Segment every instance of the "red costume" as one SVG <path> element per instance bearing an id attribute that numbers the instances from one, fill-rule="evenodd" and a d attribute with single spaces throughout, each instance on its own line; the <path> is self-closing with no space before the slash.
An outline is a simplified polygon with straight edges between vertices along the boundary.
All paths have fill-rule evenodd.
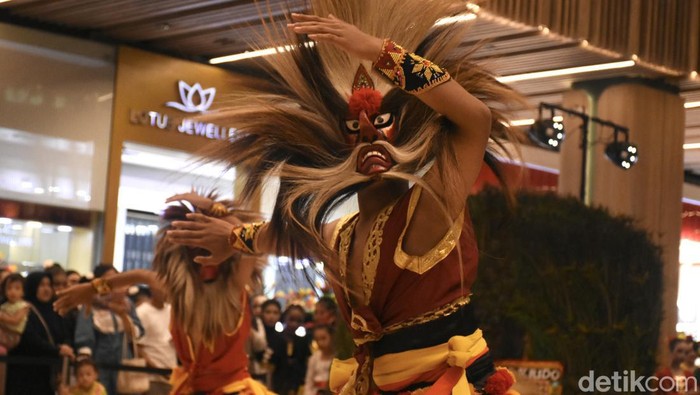
<path id="1" fill-rule="evenodd" d="M 171 320 L 171 331 L 175 348 L 182 365 L 174 370 L 171 377 L 172 394 L 188 394 L 196 392 L 203 392 L 214 395 L 233 393 L 244 393 L 258 395 L 269 394 L 263 385 L 252 379 L 248 371 L 248 358 L 242 356 L 246 355 L 244 345 L 250 331 L 251 317 L 249 309 L 244 308 L 237 327 L 232 333 L 219 336 L 213 344 L 207 345 L 200 343 L 196 348 L 190 337 L 178 327 L 176 319 Z M 242 306 L 247 306 L 247 298 L 244 293 Z"/>
<path id="2" fill-rule="evenodd" d="M 421 194 L 421 188 L 414 187 L 394 204 L 385 208 L 376 219 L 366 245 L 363 262 L 363 287 L 364 305 L 350 306 L 347 289 L 335 284 L 335 290 L 343 316 L 350 324 L 353 337 L 358 347 L 355 358 L 359 365 L 346 361 L 336 363 L 332 371 L 331 388 L 338 391 L 344 385 L 343 393 L 367 393 L 373 381 L 380 392 L 401 391 L 408 393 L 415 390 L 431 388 L 433 393 L 468 393 L 465 368 L 470 381 L 482 386 L 494 369 L 488 350 L 474 319 L 469 304 L 469 290 L 476 277 L 478 258 L 478 252 L 470 219 L 466 210 L 437 245 L 422 257 L 409 256 L 402 249 L 403 238 Z M 333 244 L 339 255 L 338 269 L 341 283 L 347 286 L 347 264 L 353 232 L 358 215 L 344 217 L 338 224 Z"/>

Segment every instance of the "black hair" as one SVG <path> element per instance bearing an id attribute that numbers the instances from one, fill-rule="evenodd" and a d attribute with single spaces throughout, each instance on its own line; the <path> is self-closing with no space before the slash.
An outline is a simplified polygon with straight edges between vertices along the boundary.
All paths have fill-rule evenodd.
<path id="1" fill-rule="evenodd" d="M 12 273 L 6 277 L 2 283 L 2 299 L 6 299 L 6 294 L 7 286 L 11 283 L 17 282 L 21 283 L 23 289 L 25 283 L 25 279 L 21 274 L 17 273 Z"/>
<path id="2" fill-rule="evenodd" d="M 304 322 L 306 319 L 306 312 L 302 306 L 295 304 L 290 304 L 284 311 L 282 314 L 281 319 L 282 322 L 285 322 L 286 318 L 291 311 L 294 310 L 300 311 L 302 314 Z"/>
<path id="3" fill-rule="evenodd" d="M 113 265 L 109 264 L 99 264 L 94 268 L 93 273 L 95 278 L 99 278 L 103 276 L 106 273 L 111 270 L 113 270 L 117 272 Z"/>
<path id="4" fill-rule="evenodd" d="M 282 311 L 281 304 L 275 299 L 267 299 L 261 306 L 261 310 L 264 311 L 268 306 L 273 305 L 277 307 L 280 312 Z"/>
<path id="5" fill-rule="evenodd" d="M 337 304 L 333 298 L 329 296 L 322 296 L 317 302 L 317 304 L 319 304 L 323 305 L 325 309 L 332 313 L 333 315 L 337 316 L 338 308 Z"/>
<path id="6" fill-rule="evenodd" d="M 673 352 L 677 345 L 680 343 L 686 342 L 686 339 L 676 338 L 678 337 L 671 339 L 669 342 L 669 351 L 672 352 Z"/>
<path id="7" fill-rule="evenodd" d="M 97 374 L 98 372 L 99 374 L 99 370 L 97 366 L 94 361 L 90 358 L 83 358 L 85 359 L 81 359 L 76 362 L 75 367 L 76 372 L 82 367 L 87 366 L 91 366 Z"/>

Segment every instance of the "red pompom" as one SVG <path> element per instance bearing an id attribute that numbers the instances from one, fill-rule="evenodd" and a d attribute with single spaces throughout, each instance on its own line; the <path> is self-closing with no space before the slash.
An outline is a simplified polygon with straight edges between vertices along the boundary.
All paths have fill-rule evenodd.
<path id="1" fill-rule="evenodd" d="M 348 106 L 349 108 L 349 117 L 356 120 L 363 109 L 368 115 L 377 114 L 380 108 L 382 97 L 381 93 L 379 91 L 369 88 L 361 88 L 353 93 L 349 100 Z"/>
<path id="2" fill-rule="evenodd" d="M 512 373 L 505 368 L 498 367 L 495 373 L 488 378 L 484 388 L 486 394 L 491 395 L 504 395 L 516 381 Z"/>

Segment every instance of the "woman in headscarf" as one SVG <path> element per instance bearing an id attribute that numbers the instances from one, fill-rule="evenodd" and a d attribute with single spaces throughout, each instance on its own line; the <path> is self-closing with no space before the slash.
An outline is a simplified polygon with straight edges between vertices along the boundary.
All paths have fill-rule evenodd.
<path id="1" fill-rule="evenodd" d="M 17 347 L 10 351 L 9 357 L 37 357 L 37 363 L 27 364 L 8 364 L 6 394 L 22 394 L 50 395 L 55 393 L 53 388 L 57 378 L 59 357 L 74 358 L 73 349 L 65 343 L 68 338 L 62 317 L 55 313 L 52 306 L 53 290 L 49 273 L 37 272 L 28 275 L 25 284 L 25 299 L 31 306 L 25 330 Z M 39 362 L 38 358 L 44 359 Z"/>

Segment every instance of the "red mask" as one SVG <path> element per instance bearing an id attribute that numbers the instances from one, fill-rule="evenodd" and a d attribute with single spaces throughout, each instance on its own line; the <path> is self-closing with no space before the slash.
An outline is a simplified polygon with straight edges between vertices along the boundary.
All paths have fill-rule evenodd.
<path id="1" fill-rule="evenodd" d="M 349 100 L 348 107 L 348 113 L 345 126 L 345 137 L 348 144 L 355 146 L 362 144 L 370 144 L 360 150 L 357 160 L 357 172 L 368 175 L 381 173 L 389 170 L 395 163 L 392 157 L 382 145 L 372 144 L 378 141 L 385 141 L 392 143 L 394 139 L 394 116 L 390 113 L 380 113 L 382 94 L 374 88 L 370 78 L 364 67 L 360 66 L 356 74 L 353 86 L 353 93 Z"/>

